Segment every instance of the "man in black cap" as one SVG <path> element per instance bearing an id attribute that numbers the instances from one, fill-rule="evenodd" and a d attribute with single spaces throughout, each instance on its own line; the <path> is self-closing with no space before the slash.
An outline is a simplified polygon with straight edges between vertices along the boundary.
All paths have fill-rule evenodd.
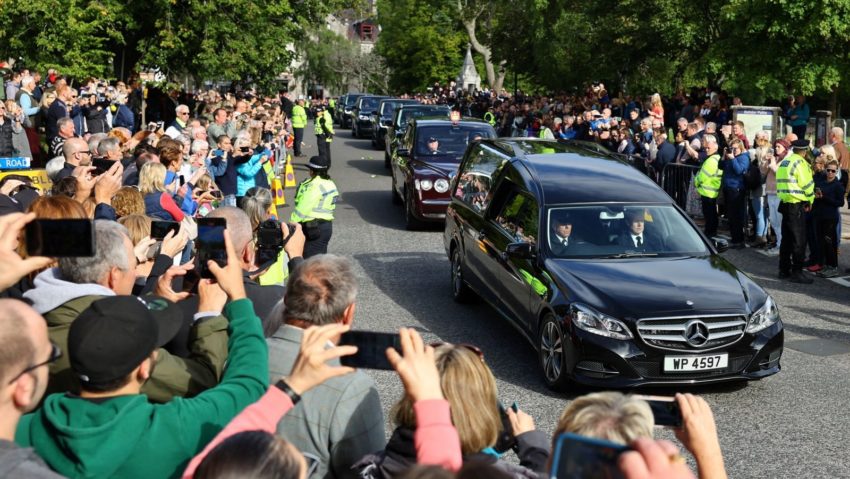
<path id="1" fill-rule="evenodd" d="M 442 154 L 439 148 L 439 140 L 435 137 L 432 136 L 427 139 L 427 144 L 428 150 L 427 154 L 434 155 Z"/>
<path id="2" fill-rule="evenodd" d="M 52 469 L 67 476 L 141 478 L 179 476 L 191 458 L 209 442 L 236 414 L 259 398 L 268 386 L 268 353 L 261 325 L 245 292 L 240 264 L 226 231 L 227 265 L 223 268 L 210 260 L 208 265 L 216 281 L 202 280 L 198 288 L 203 299 L 223 304 L 229 299 L 224 313 L 230 321 L 228 366 L 219 385 L 191 399 L 176 399 L 164 404 L 153 404 L 140 392 L 142 386 L 152 375 L 157 358 L 157 349 L 175 334 L 174 319 L 182 314 L 173 305 L 161 299 L 142 300 L 125 295 L 97 300 L 74 321 L 69 334 L 68 351 L 72 367 L 82 386 L 81 394 L 56 394 L 49 396 L 37 412 L 23 417 L 17 428 L 16 440 L 20 445 L 33 447 Z"/>
<path id="3" fill-rule="evenodd" d="M 310 170 L 310 177 L 298 185 L 296 192 L 294 206 L 290 221 L 301 224 L 303 233 L 306 238 L 302 257 L 306 259 L 314 255 L 327 253 L 328 244 L 332 234 L 332 222 L 334 218 L 334 211 L 339 195 L 336 185 L 331 179 L 328 173 L 330 165 L 330 160 L 322 155 L 311 157 L 307 165 Z"/>
<path id="4" fill-rule="evenodd" d="M 782 241 L 780 245 L 779 266 L 779 278 L 802 284 L 811 284 L 813 280 L 802 272 L 806 246 L 806 213 L 810 211 L 814 200 L 814 182 L 811 168 L 808 162 L 801 156 L 809 147 L 809 140 L 799 139 L 791 143 L 793 153 L 785 157 L 780 163 L 776 173 L 777 195 L 780 201 L 779 211 L 782 215 Z"/>

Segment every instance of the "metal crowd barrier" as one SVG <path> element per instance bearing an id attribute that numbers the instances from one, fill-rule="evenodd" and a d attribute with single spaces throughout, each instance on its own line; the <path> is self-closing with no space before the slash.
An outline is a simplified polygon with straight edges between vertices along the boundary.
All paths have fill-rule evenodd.
<path id="1" fill-rule="evenodd" d="M 664 167 L 658 180 L 659 185 L 666 191 L 683 210 L 688 211 L 688 196 L 690 187 L 694 177 L 698 172 L 700 167 L 695 165 L 675 163 L 670 163 Z"/>

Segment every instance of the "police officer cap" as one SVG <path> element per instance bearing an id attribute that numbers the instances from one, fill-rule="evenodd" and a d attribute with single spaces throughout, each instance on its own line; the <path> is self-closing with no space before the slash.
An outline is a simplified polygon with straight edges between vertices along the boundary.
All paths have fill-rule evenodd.
<path id="1" fill-rule="evenodd" d="M 429 143 L 436 142 L 439 140 L 435 137 L 431 136 L 432 137 L 429 137 L 427 141 Z"/>
<path id="2" fill-rule="evenodd" d="M 805 139 L 798 139 L 791 143 L 791 146 L 796 149 L 805 149 L 809 148 L 810 144 L 810 141 Z"/>
<path id="3" fill-rule="evenodd" d="M 324 170 L 329 168 L 329 163 L 326 157 L 322 156 L 312 156 L 309 160 L 307 167 L 311 169 L 318 170 Z"/>

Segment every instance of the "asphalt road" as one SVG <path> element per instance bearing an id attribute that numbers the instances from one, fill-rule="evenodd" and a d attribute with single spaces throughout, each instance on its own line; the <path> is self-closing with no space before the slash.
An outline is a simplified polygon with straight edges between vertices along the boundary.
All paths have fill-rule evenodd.
<path id="1" fill-rule="evenodd" d="M 426 341 L 464 342 L 479 345 L 497 379 L 500 399 L 504 404 L 516 403 L 535 418 L 537 427 L 551 434 L 562 410 L 576 394 L 554 393 L 545 387 L 532 347 L 486 304 L 459 305 L 450 300 L 449 265 L 442 243 L 441 226 L 428 231 L 406 232 L 401 208 L 391 204 L 389 171 L 383 168 L 383 152 L 371 148 L 369 140 L 354 140 L 348 131 L 339 131 L 332 145 L 333 166 L 330 172 L 341 193 L 329 252 L 352 258 L 358 275 L 359 289 L 355 328 L 391 332 L 402 326 L 415 327 L 425 335 Z M 786 344 L 781 373 L 757 382 L 688 389 L 705 397 L 714 411 L 729 478 L 825 478 L 850 477 L 846 449 L 850 439 L 850 284 L 819 279 L 805 287 L 776 279 L 777 261 L 747 249 L 723 253 L 771 293 L 779 304 L 786 332 Z M 401 384 L 393 372 L 369 371 L 377 382 L 387 416 L 387 432 L 391 430 L 389 410 L 402 394 Z M 310 124 L 305 135 L 306 154 L 316 154 L 315 141 Z M 298 181 L 306 177 L 305 159 L 294 160 Z M 850 250 L 845 246 L 841 260 L 842 270 L 850 265 Z M 673 439 L 671 431 L 657 428 L 657 437 Z M 294 189 L 285 190 L 291 205 Z M 650 392 L 671 394 L 676 391 L 655 390 Z"/>

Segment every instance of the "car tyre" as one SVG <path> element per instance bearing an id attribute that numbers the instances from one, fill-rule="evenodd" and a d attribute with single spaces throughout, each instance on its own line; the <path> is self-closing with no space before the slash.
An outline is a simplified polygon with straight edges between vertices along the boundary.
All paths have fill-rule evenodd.
<path id="1" fill-rule="evenodd" d="M 409 193 L 407 189 L 405 189 L 404 201 L 405 219 L 405 225 L 407 230 L 413 231 L 421 229 L 423 227 L 423 223 L 413 215 L 412 204 L 412 200 Z"/>
<path id="2" fill-rule="evenodd" d="M 458 303 L 469 303 L 474 297 L 474 293 L 463 278 L 461 253 L 459 247 L 455 246 L 452 251 L 451 264 L 451 280 L 453 300 Z"/>
<path id="3" fill-rule="evenodd" d="M 569 341 L 559 320 L 549 313 L 544 319 L 538 333 L 539 359 L 544 379 L 548 387 L 557 391 L 565 391 L 570 384 L 565 364 L 566 358 L 566 348 Z"/>

